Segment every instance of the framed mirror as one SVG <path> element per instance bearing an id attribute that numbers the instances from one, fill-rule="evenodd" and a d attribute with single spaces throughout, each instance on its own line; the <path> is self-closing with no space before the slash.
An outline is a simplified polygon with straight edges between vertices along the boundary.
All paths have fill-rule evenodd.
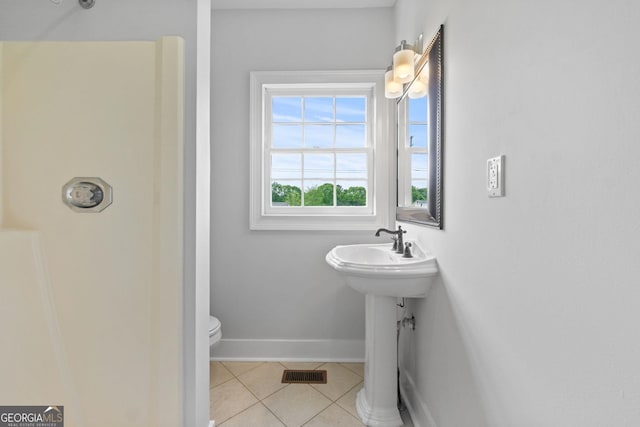
<path id="1" fill-rule="evenodd" d="M 416 63 L 416 77 L 404 87 L 403 94 L 398 100 L 397 107 L 398 140 L 397 197 L 396 220 L 417 223 L 442 229 L 443 183 L 442 185 L 443 118 L 443 25 L 439 30 Z"/>

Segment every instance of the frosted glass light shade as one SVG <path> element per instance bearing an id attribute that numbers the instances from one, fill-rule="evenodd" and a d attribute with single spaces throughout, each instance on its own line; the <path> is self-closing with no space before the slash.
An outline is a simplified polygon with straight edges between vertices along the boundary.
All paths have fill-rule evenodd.
<path id="1" fill-rule="evenodd" d="M 403 84 L 394 80 L 393 73 L 393 69 L 388 69 L 385 74 L 385 97 L 390 99 L 394 99 L 400 97 L 403 92 Z"/>
<path id="2" fill-rule="evenodd" d="M 427 93 L 427 86 L 424 81 L 417 79 L 416 79 L 411 86 L 408 93 L 408 96 L 413 99 L 425 97 Z"/>
<path id="3" fill-rule="evenodd" d="M 427 95 L 428 88 L 429 70 L 428 65 L 425 65 L 418 76 L 411 85 L 409 89 L 408 96 L 413 99 L 421 98 Z"/>
<path id="4" fill-rule="evenodd" d="M 393 58 L 393 64 L 394 80 L 401 83 L 407 83 L 414 79 L 415 76 L 414 63 L 415 52 L 410 48 L 404 48 L 394 53 Z"/>

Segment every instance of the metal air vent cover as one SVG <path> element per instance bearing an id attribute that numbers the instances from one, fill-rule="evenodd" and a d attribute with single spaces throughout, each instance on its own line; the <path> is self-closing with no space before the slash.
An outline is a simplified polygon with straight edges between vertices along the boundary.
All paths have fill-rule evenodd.
<path id="1" fill-rule="evenodd" d="M 327 370 L 284 370 L 281 383 L 294 383 L 317 384 L 327 384 Z"/>

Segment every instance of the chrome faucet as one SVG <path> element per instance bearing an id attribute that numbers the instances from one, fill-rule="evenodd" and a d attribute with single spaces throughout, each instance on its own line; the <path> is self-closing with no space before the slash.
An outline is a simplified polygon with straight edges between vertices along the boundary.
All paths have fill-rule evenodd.
<path id="1" fill-rule="evenodd" d="M 393 237 L 394 243 L 392 249 L 397 253 L 402 254 L 404 253 L 403 234 L 407 232 L 400 227 L 402 226 L 398 226 L 398 230 L 394 231 L 383 228 L 378 229 L 375 234 L 376 238 L 380 236 L 380 232 L 384 232 L 398 237 Z"/>

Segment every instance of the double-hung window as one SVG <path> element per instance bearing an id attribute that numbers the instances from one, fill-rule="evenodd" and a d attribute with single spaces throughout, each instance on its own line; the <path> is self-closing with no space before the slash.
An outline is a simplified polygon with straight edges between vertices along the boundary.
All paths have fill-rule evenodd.
<path id="1" fill-rule="evenodd" d="M 251 186 L 251 229 L 370 229 L 388 224 L 388 184 L 389 144 L 386 107 L 388 102 L 379 93 L 383 88 L 381 72 L 253 72 L 251 76 L 252 97 Z"/>

